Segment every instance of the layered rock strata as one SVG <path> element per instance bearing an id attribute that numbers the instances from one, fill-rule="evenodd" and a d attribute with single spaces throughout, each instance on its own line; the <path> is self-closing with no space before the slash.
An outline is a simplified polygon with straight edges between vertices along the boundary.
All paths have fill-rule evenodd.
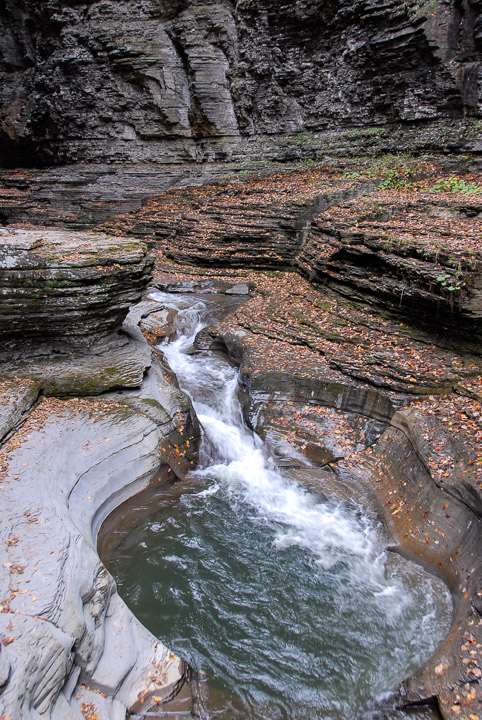
<path id="1" fill-rule="evenodd" d="M 171 189 L 194 185 L 228 175 L 233 171 L 228 166 L 219 164 L 203 165 L 199 164 L 167 165 L 159 168 L 151 164 L 134 165 L 90 164 L 78 164 L 54 168 L 40 169 L 17 169 L 0 171 L 0 221 L 5 224 L 24 224 L 83 230 L 87 230 L 117 214 L 140 208 L 143 202 L 149 198 Z"/>
<path id="2" fill-rule="evenodd" d="M 165 287 L 209 287 L 201 269 L 167 262 L 165 254 L 209 266 L 218 287 L 258 291 L 219 328 L 197 340 L 226 349 L 242 366 L 242 377 L 252 401 L 246 405 L 246 416 L 277 450 L 289 442 L 305 457 L 300 469 L 314 483 L 318 468 L 325 493 L 345 493 L 355 475 L 382 500 L 380 511 L 400 549 L 421 559 L 443 575 L 456 597 L 455 620 L 449 639 L 419 675 L 406 682 L 400 702 L 427 702 L 435 696 L 445 719 L 480 711 L 476 688 L 482 676 L 478 612 L 481 575 L 474 556 L 480 543 L 480 492 L 482 460 L 480 453 L 480 358 L 448 348 L 451 338 L 441 340 L 373 309 L 373 297 L 384 298 L 384 307 L 404 313 L 396 271 L 411 252 L 422 268 L 411 277 L 426 283 L 425 260 L 433 273 L 455 274 L 460 266 L 471 280 L 467 288 L 475 288 L 479 262 L 476 229 L 479 199 L 470 196 L 460 201 L 418 186 L 402 219 L 411 227 L 410 238 L 402 237 L 397 193 L 385 192 L 356 198 L 373 189 L 373 178 L 336 176 L 312 171 L 289 178 L 259 179 L 225 188 L 214 187 L 163 197 L 116 224 L 136 222 L 133 232 L 159 237 L 157 281 Z M 187 404 L 180 417 L 174 410 L 184 401 L 155 365 L 139 386 L 152 358 L 136 327 L 140 319 L 147 333 L 163 332 L 169 317 L 158 303 L 140 304 L 120 336 L 143 353 L 136 378 L 127 383 L 100 373 L 105 361 L 97 343 L 84 357 L 73 387 L 85 394 L 90 356 L 102 377 L 93 373 L 97 390 L 122 385 L 125 389 L 111 398 L 122 406 L 104 407 L 104 402 L 40 405 L 23 431 L 12 436 L 3 460 L 4 488 L 21 505 L 17 491 L 24 476 L 33 483 L 42 479 L 45 504 L 55 495 L 49 477 L 29 463 L 41 439 L 50 448 L 54 430 L 42 422 L 42 405 L 67 438 L 87 456 L 93 443 L 95 467 L 81 463 L 82 474 L 95 480 L 95 492 L 69 467 L 58 470 L 76 501 L 64 509 L 62 495 L 55 494 L 56 511 L 63 519 L 67 534 L 78 532 L 91 545 L 108 510 L 147 484 L 147 475 L 107 487 L 95 473 L 124 456 L 129 473 L 131 433 L 123 434 L 128 447 L 115 445 L 113 459 L 101 451 L 120 436 L 118 422 L 133 426 L 149 442 L 158 437 L 156 452 L 166 450 L 166 463 L 160 462 L 161 473 L 182 476 L 196 457 L 187 452 L 186 433 L 196 447 L 196 431 Z M 96 633 L 88 623 L 71 649 L 62 650 L 64 672 L 55 674 L 48 702 L 57 713 L 100 712 L 115 718 L 154 705 L 172 683 L 154 673 L 161 663 L 151 654 L 154 640 L 135 625 L 136 642 L 143 643 L 138 665 L 160 684 L 147 684 L 132 668 L 124 685 L 115 672 L 104 674 L 106 664 L 88 642 Z M 69 386 L 69 361 L 60 354 L 58 363 L 44 356 L 29 369 L 18 358 L 15 378 L 4 393 L 13 403 L 0 402 L 4 435 L 20 427 L 41 390 L 52 393 Z M 12 557 L 4 568 L 11 601 L 3 605 L 16 616 L 38 601 L 17 579 L 36 582 L 39 563 L 31 568 L 22 556 L 35 547 L 36 536 L 27 534 L 25 547 L 15 520 L 4 539 Z M 333 272 L 321 250 L 327 243 L 330 262 L 346 247 L 361 245 L 385 258 L 389 254 L 395 282 L 382 285 L 372 267 L 351 282 L 340 261 Z M 434 221 L 439 248 L 425 242 L 428 253 L 421 259 L 422 227 L 416 227 L 421 215 Z M 19 670 L 27 660 L 16 660 L 14 621 L 5 627 L 3 647 L 9 649 L 9 667 Z M 466 311 L 476 333 L 477 307 L 453 304 L 453 328 Z M 12 702 L 14 683 L 24 683 L 39 708 L 43 700 L 34 681 L 22 679 L 21 673 L 12 677 Z M 309 274 L 306 266 L 329 287 L 315 289 L 297 273 Z M 470 264 L 455 240 L 462 234 L 474 251 Z M 237 267 L 246 261 L 252 269 L 227 271 L 211 267 L 230 262 Z M 110 634 L 110 615 L 106 605 L 100 614 Z M 237 236 L 230 217 L 234 212 L 242 232 Z M 167 218 L 183 231 L 172 237 Z M 285 425 L 286 421 L 299 423 L 299 434 Z M 49 571 L 59 578 L 62 572 L 55 563 Z M 270 273 L 260 273 L 264 257 Z M 364 204 L 379 203 L 382 213 Z M 385 222 L 396 237 L 386 237 Z M 47 606 L 57 608 L 55 597 Z"/>
<path id="3" fill-rule="evenodd" d="M 475 350 L 481 339 L 482 293 L 482 258 L 480 243 L 482 205 L 479 186 L 452 175 L 435 164 L 413 161 L 413 168 L 396 160 L 393 167 L 371 162 L 357 171 L 344 173 L 335 166 L 267 176 L 169 193 L 149 201 L 139 211 L 111 221 L 104 226 L 111 232 L 129 233 L 157 240 L 158 256 L 182 264 L 209 267 L 246 267 L 272 270 L 294 268 L 314 282 L 328 286 L 356 301 L 384 308 L 395 314 L 401 314 L 422 326 L 435 329 L 449 341 L 465 340 Z M 456 183 L 464 192 L 447 192 Z"/>
<path id="4" fill-rule="evenodd" d="M 481 711 L 480 682 L 482 675 L 482 632 L 481 607 L 482 569 L 480 561 L 480 549 L 482 541 L 480 469 L 471 444 L 466 444 L 459 427 L 455 432 L 447 417 L 430 415 L 431 404 L 427 402 L 395 414 L 388 429 L 373 447 L 372 451 L 338 468 L 338 481 L 342 483 L 347 476 L 356 483 L 367 482 L 374 487 L 383 506 L 385 521 L 393 536 L 396 550 L 418 560 L 441 576 L 450 588 L 454 601 L 454 612 L 451 629 L 447 637 L 424 667 L 401 684 L 398 701 L 402 705 L 435 704 L 445 720 L 479 715 Z M 470 416 L 474 403 L 464 408 L 470 414 L 459 413 L 459 422 Z M 440 460 L 448 461 L 440 467 Z"/>
<path id="5" fill-rule="evenodd" d="M 117 244 L 104 235 L 25 230 L 3 235 L 1 278 L 3 283 L 2 342 L 0 361 L 0 490 L 3 497 L 0 539 L 4 550 L 0 581 L 0 714 L 5 718 L 33 718 L 41 715 L 64 720 L 100 716 L 122 720 L 129 714 L 141 716 L 151 708 L 169 703 L 186 681 L 184 664 L 136 620 L 119 597 L 114 582 L 100 561 L 95 548 L 101 524 L 114 508 L 151 485 L 160 487 L 184 476 L 196 461 L 200 433 L 188 398 L 165 377 L 138 325 L 147 303 L 124 319 L 130 304 L 141 296 L 149 280 L 152 263 L 145 244 L 124 240 Z M 104 393 L 102 400 L 77 397 Z M 191 692 L 184 690 L 184 708 Z M 78 396 L 60 401 L 57 396 Z"/>
<path id="6" fill-rule="evenodd" d="M 399 702 L 429 701 L 436 695 L 444 718 L 455 718 L 459 707 L 478 713 L 477 693 L 473 693 L 480 664 L 477 653 L 477 600 L 480 584 L 479 568 L 467 564 L 480 543 L 477 499 L 481 480 L 478 457 L 468 443 L 473 438 L 468 424 L 464 451 L 454 433 L 464 428 L 442 427 L 443 418 L 456 418 L 465 427 L 471 412 L 477 422 L 480 366 L 476 360 L 429 345 L 428 338 L 387 320 L 338 302 L 335 295 L 317 292 L 295 274 L 271 273 L 267 275 L 238 271 L 224 278 L 215 270 L 215 285 L 230 289 L 246 285 L 247 278 L 256 279 L 257 292 L 218 328 L 199 337 L 195 347 L 229 348 L 232 358 L 242 363 L 242 376 L 252 402 L 246 406 L 247 417 L 270 442 L 291 442 L 304 452 L 300 480 L 338 497 L 355 486 L 368 487 L 382 501 L 380 511 L 401 549 L 438 568 L 457 598 L 454 629 L 447 641 L 421 674 L 407 682 Z M 122 407 L 89 401 L 90 408 L 72 404 L 47 408 L 64 434 L 88 456 L 93 449 L 98 470 L 98 454 L 131 425 L 131 407 L 158 425 L 166 422 L 180 398 L 165 399 L 164 393 L 173 387 L 156 368 L 148 374 L 140 391 L 133 389 L 111 397 Z M 118 697 L 112 690 L 115 681 L 102 675 L 103 664 L 90 675 L 83 670 L 73 696 L 69 684 L 61 690 L 58 701 L 63 713 L 79 704 L 81 711 L 123 717 L 129 700 L 131 710 L 138 712 L 165 695 L 161 687 L 139 685 L 134 677 L 131 695 L 123 685 Z M 78 528 L 93 537 L 107 512 L 130 494 L 110 480 L 108 492 L 101 481 L 94 492 L 83 482 L 98 471 L 91 469 L 75 483 L 75 502 L 68 506 Z M 48 440 L 55 427 L 44 429 L 41 418 L 34 414 L 24 444 L 15 439 L 11 449 L 16 453 L 4 469 L 18 486 L 31 473 L 22 448 L 34 451 L 38 433 L 45 432 L 42 442 Z M 164 334 L 169 317 L 158 302 L 141 303 L 132 316 L 131 333 L 139 319 L 149 334 L 158 326 Z M 424 395 L 456 387 L 464 408 L 443 408 L 443 400 L 424 400 L 411 410 L 394 411 L 413 401 L 414 392 Z M 179 419 L 178 434 L 165 445 L 171 456 L 167 466 L 181 476 L 183 470 L 170 463 L 183 461 L 186 470 L 192 460 L 184 456 L 185 418 Z M 209 278 L 180 272 L 179 266 L 172 266 L 171 282 L 186 288 L 186 277 L 209 284 Z M 13 576 L 24 575 L 31 568 L 20 557 L 12 556 Z M 13 585 L 16 600 L 30 601 L 27 585 Z M 9 531 L 7 546 L 14 552 L 21 532 Z M 102 507 L 93 514 L 82 493 Z M 292 420 L 298 422 L 302 432 L 289 436 Z M 5 637 L 9 651 L 14 652 L 15 634 Z M 132 491 L 143 489 L 146 478 L 131 485 Z M 100 417 L 90 417 L 86 440 L 85 411 Z M 117 443 L 113 457 L 104 458 L 110 464 L 117 464 Z M 26 536 L 28 548 L 34 547 L 32 536 Z M 102 413 L 114 413 L 114 423 Z M 434 409 L 443 416 L 430 419 Z M 112 489 L 116 499 L 105 499 Z M 316 467 L 325 467 L 317 479 Z M 289 460 L 299 464 L 299 454 Z M 126 412 L 123 430 L 118 427 Z"/>
<path id="7" fill-rule="evenodd" d="M 0 150 L 4 163 L 101 161 L 126 162 L 184 162 L 232 155 L 244 137 L 276 136 L 278 149 L 286 137 L 333 128 L 411 123 L 436 128 L 438 122 L 480 113 L 481 6 L 479 0 L 457 0 L 368 2 L 301 0 L 292 3 L 215 0 L 188 2 L 181 0 L 148 0 L 144 3 L 100 1 L 71 3 L 64 0 L 39 4 L 29 0 L 8 0 L 0 11 L 0 67 L 2 87 L 0 110 Z M 445 133 L 437 132 L 440 147 Z"/>
<path id="8" fill-rule="evenodd" d="M 312 280 L 327 283 L 341 293 L 363 301 L 370 297 L 391 305 L 429 325 L 437 324 L 449 334 L 459 334 L 469 339 L 474 330 L 479 338 L 482 315 L 482 256 L 480 244 L 482 201 L 479 195 L 451 195 L 441 192 L 421 194 L 387 190 L 346 203 L 342 203 L 314 219 L 307 241 L 298 258 L 298 267 Z"/>
<path id="9" fill-rule="evenodd" d="M 0 313 L 0 331 L 4 342 L 2 351 L 20 346 L 25 342 L 41 344 L 45 343 L 57 349 L 92 345 L 119 330 L 130 306 L 139 300 L 148 281 L 153 263 L 145 244 L 136 241 L 112 239 L 105 235 L 58 232 L 50 230 L 16 230 L 12 232 L 2 231 L 0 255 L 0 290 L 2 297 Z"/>

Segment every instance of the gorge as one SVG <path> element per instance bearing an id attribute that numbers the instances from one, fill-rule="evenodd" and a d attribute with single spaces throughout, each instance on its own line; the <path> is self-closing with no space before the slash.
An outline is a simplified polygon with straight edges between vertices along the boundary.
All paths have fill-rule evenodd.
<path id="1" fill-rule="evenodd" d="M 351 718 L 358 720 L 482 719 L 482 568 L 481 564 L 482 414 L 481 78 L 482 4 L 477 0 L 298 0 L 288 3 L 265 0 L 121 0 L 5 0 L 0 6 L 0 472 L 1 513 L 0 720 L 123 720 L 127 718 Z"/>

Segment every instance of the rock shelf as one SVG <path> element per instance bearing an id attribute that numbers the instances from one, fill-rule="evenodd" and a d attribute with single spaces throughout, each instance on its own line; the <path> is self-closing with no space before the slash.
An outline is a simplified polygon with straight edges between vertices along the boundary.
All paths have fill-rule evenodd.
<path id="1" fill-rule="evenodd" d="M 106 236 L 43 231 L 25 231 L 4 235 L 1 278 L 18 282 L 7 291 L 18 299 L 17 320 L 9 334 L 9 347 L 3 346 L 0 370 L 0 492 L 2 496 L 0 598 L 0 713 L 3 718 L 32 718 L 44 715 L 61 720 L 90 717 L 125 718 L 127 712 L 140 716 L 160 703 L 169 703 L 186 681 L 184 664 L 138 622 L 118 596 L 114 582 L 101 563 L 95 548 L 102 523 L 114 508 L 153 484 L 160 487 L 184 476 L 197 459 L 199 429 L 188 398 L 167 379 L 137 325 L 143 312 L 134 312 L 124 320 L 129 304 L 140 296 L 148 281 L 151 264 L 145 244 L 127 241 L 114 248 Z M 85 335 L 91 325 L 106 269 L 116 275 L 101 303 L 112 308 L 104 323 L 98 321 L 93 345 Z M 39 338 L 49 335 L 44 347 L 24 342 L 24 334 L 36 340 L 32 318 L 21 316 L 28 309 L 32 286 L 49 297 L 35 317 Z M 78 295 L 62 292 L 65 277 L 73 281 Z M 54 290 L 48 279 L 55 270 Z M 100 398 L 85 397 L 108 392 Z M 52 350 L 59 343 L 57 356 Z"/>
<path id="2" fill-rule="evenodd" d="M 457 195 L 436 190 L 425 165 L 419 179 L 398 164 L 396 183 L 412 182 L 412 188 L 376 188 L 394 176 L 371 165 L 353 173 L 332 166 L 165 194 L 146 203 L 141 209 L 110 221 L 102 230 L 121 235 L 126 273 L 131 272 L 129 242 L 136 246 L 145 288 L 149 262 L 141 239 L 152 241 L 156 264 L 153 278 L 160 288 L 241 293 L 245 301 L 217 326 L 201 332 L 194 347 L 224 350 L 240 367 L 246 398 L 245 417 L 275 449 L 293 447 L 287 461 L 298 467 L 301 480 L 338 495 L 363 487 L 377 498 L 380 516 L 393 537 L 393 549 L 421 561 L 444 578 L 455 597 L 454 620 L 450 634 L 426 666 L 402 685 L 393 701 L 401 705 L 435 703 L 444 719 L 482 717 L 479 685 L 482 678 L 482 568 L 478 560 L 482 546 L 482 370 L 479 339 L 480 311 L 480 193 Z M 158 302 L 141 302 L 123 324 L 106 327 L 103 341 L 52 356 L 46 351 L 27 363 L 20 341 L 10 364 L 2 363 L 1 430 L 4 437 L 1 492 L 13 500 L 2 530 L 10 558 L 4 566 L 5 595 L 2 653 L 11 660 L 3 685 L 23 683 L 38 707 L 53 707 L 59 718 L 66 717 L 67 707 L 124 717 L 126 709 L 142 714 L 163 693 L 146 683 L 162 658 L 176 682 L 161 682 L 167 694 L 182 681 L 182 669 L 136 622 L 126 615 L 141 657 L 139 673 L 123 664 L 121 649 L 125 636 L 118 635 L 119 663 L 106 670 L 114 626 L 110 609 L 122 606 L 94 551 L 100 523 L 116 505 L 147 486 L 149 474 L 157 472 L 167 482 L 170 476 L 183 477 L 195 461 L 199 432 L 189 404 L 152 354 L 138 326 L 153 343 L 169 331 L 169 315 Z M 86 548 L 84 603 L 90 611 L 68 615 L 55 592 L 42 596 L 39 589 L 38 531 L 54 535 L 54 517 L 61 520 L 68 548 Z M 38 648 L 61 648 L 52 667 L 54 689 L 44 697 L 34 676 L 27 681 L 21 674 L 31 659 L 21 654 L 15 623 L 31 623 L 39 629 L 52 609 L 48 633 L 68 628 L 74 643 L 43 641 L 40 629 Z M 72 558 L 54 553 L 45 560 L 46 572 L 63 591 L 79 598 L 77 584 L 69 588 L 61 578 Z M 92 395 L 110 390 L 100 399 L 43 400 L 43 395 Z M 436 279 L 461 270 L 461 287 L 450 290 Z M 56 510 L 42 526 L 39 503 Z M 69 461 L 75 446 L 80 454 L 79 474 Z M 106 631 L 104 645 L 99 642 L 94 617 Z M 56 469 L 54 482 L 47 468 L 51 453 Z M 132 475 L 137 452 L 143 468 Z M 40 501 L 35 500 L 35 483 L 41 484 Z M 67 442 L 57 450 L 58 431 Z M 119 240 L 103 234 L 100 244 Z"/>
<path id="3" fill-rule="evenodd" d="M 0 316 L 0 330 L 4 341 L 3 352 L 8 352 L 25 342 L 40 345 L 47 342 L 52 351 L 62 348 L 94 345 L 97 341 L 119 330 L 130 306 L 139 300 L 149 278 L 153 262 L 144 243 L 127 239 L 114 241 L 105 234 L 81 233 L 51 230 L 19 229 L 11 231 L 2 231 L 0 255 L 0 290 L 2 297 Z M 39 354 L 32 348 L 30 354 Z"/>
<path id="4" fill-rule="evenodd" d="M 398 314 L 416 324 L 455 340 L 459 337 L 480 346 L 482 307 L 482 257 L 480 246 L 481 189 L 470 175 L 456 176 L 440 163 L 392 158 L 385 161 L 368 160 L 355 171 L 333 164 L 292 172 L 273 174 L 167 193 L 149 201 L 140 210 L 112 220 L 105 225 L 107 231 L 150 238 L 157 242 L 158 268 L 163 265 L 163 258 L 178 264 L 212 268 L 295 269 L 314 283 L 329 286 L 350 299 Z M 440 190 L 458 186 L 468 189 L 462 193 Z"/>

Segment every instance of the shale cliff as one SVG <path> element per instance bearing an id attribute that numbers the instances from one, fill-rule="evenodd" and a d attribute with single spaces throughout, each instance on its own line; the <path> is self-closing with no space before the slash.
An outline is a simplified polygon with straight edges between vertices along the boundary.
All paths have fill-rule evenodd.
<path id="1" fill-rule="evenodd" d="M 84 161 L 177 162 L 233 157 L 247 139 L 262 136 L 296 136 L 302 145 L 307 134 L 347 127 L 401 124 L 425 128 L 435 123 L 440 139 L 440 125 L 479 114 L 482 101 L 480 52 L 482 45 L 482 0 L 298 0 L 291 2 L 272 0 L 120 0 L 44 0 L 1 0 L 0 11 L 0 163 L 12 165 Z"/>

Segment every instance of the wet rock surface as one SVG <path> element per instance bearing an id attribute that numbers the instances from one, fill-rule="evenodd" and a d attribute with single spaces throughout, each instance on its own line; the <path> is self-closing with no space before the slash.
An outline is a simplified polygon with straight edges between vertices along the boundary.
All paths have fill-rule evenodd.
<path id="1" fill-rule="evenodd" d="M 481 433 L 482 427 L 480 397 L 429 396 L 415 403 L 407 396 L 381 391 L 377 405 L 385 408 L 390 423 L 367 420 L 373 410 L 373 401 L 367 402 L 372 390 L 355 385 L 349 389 L 353 399 L 357 398 L 358 413 L 347 413 L 343 406 L 346 390 L 342 384 L 330 384 L 333 398 L 329 401 L 313 388 L 323 386 L 321 367 L 317 379 L 300 375 L 299 366 L 292 364 L 292 373 L 275 374 L 256 369 L 256 357 L 250 351 L 250 340 L 244 336 L 238 342 L 246 341 L 248 366 L 242 374 L 251 390 L 248 417 L 280 456 L 280 464 L 299 468 L 299 482 L 330 497 L 364 500 L 365 496 L 375 497 L 381 519 L 391 533 L 395 550 L 417 560 L 438 573 L 448 584 L 455 599 L 455 614 L 450 634 L 425 667 L 403 683 L 394 702 L 402 706 L 418 703 L 430 705 L 434 698 L 443 718 L 478 716 L 481 711 L 479 681 L 482 670 L 482 620 L 478 609 L 482 583 L 482 571 L 479 560 L 481 543 L 480 496 L 482 481 Z M 270 364 L 291 363 L 275 349 Z"/>
<path id="2" fill-rule="evenodd" d="M 166 483 L 173 472 L 166 459 L 160 463 L 164 444 L 170 445 L 179 427 L 175 415 L 167 428 L 117 402 L 82 400 L 61 401 L 53 398 L 42 402 L 15 436 L 1 450 L 2 540 L 5 550 L 2 568 L 2 666 L 5 670 L 0 707 L 10 717 L 28 718 L 42 712 L 57 718 L 77 717 L 92 705 L 92 712 L 111 718 L 125 718 L 127 708 L 134 713 L 152 704 L 152 696 L 168 699 L 184 681 L 182 663 L 136 621 L 116 593 L 115 584 L 101 564 L 94 548 L 101 523 L 112 508 L 147 486 L 155 474 Z"/>
<path id="3" fill-rule="evenodd" d="M 293 273 L 218 269 L 195 270 L 166 263 L 159 269 L 158 279 L 184 288 L 191 282 L 214 288 L 250 280 L 255 286 L 246 302 L 217 326 L 201 333 L 195 346 L 224 349 L 239 366 L 246 393 L 245 417 L 265 438 L 280 463 L 298 474 L 300 482 L 332 498 L 371 498 L 392 537 L 393 549 L 421 562 L 444 578 L 455 597 L 454 622 L 449 636 L 423 669 L 403 683 L 393 702 L 402 707 L 421 703 L 421 713 L 435 704 L 443 718 L 480 716 L 481 708 L 479 682 L 482 674 L 480 596 L 482 589 L 482 571 L 478 559 L 481 545 L 482 429 L 481 358 L 439 345 L 436 337 L 396 321 L 320 287 L 314 288 Z"/>
<path id="4" fill-rule="evenodd" d="M 403 683 L 400 690 L 400 702 L 405 703 L 429 702 L 435 696 L 443 718 L 479 716 L 481 709 L 480 697 L 482 621 L 478 608 L 481 589 L 480 545 L 481 533 L 479 502 L 481 482 L 476 449 L 458 433 L 448 434 L 443 421 L 427 413 L 427 407 L 415 405 L 409 409 L 396 413 L 390 427 L 370 450 L 355 457 L 349 463 L 349 473 L 375 487 L 379 498 L 384 504 L 384 516 L 400 551 L 417 558 L 440 574 L 451 589 L 455 601 L 453 623 L 449 635 L 424 668 Z M 452 461 L 435 470 L 433 452 L 447 451 L 449 447 L 454 454 Z M 478 475 L 475 493 L 469 490 L 463 478 L 475 471 Z M 338 470 L 342 481 L 346 470 L 342 464 Z"/>

